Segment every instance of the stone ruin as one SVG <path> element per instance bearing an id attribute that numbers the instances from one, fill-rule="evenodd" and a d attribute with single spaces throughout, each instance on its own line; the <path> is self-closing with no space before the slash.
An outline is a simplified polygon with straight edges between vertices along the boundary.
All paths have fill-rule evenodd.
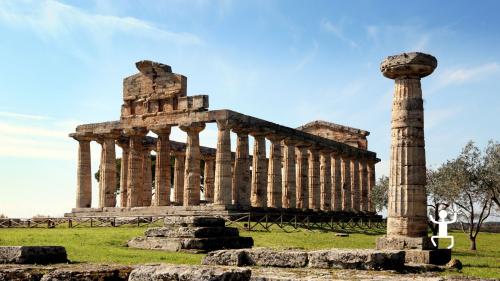
<path id="1" fill-rule="evenodd" d="M 135 63 L 139 73 L 123 79 L 123 102 L 120 121 L 80 125 L 70 136 L 79 142 L 76 194 L 76 206 L 68 216 L 89 216 L 166 215 L 190 215 L 194 213 L 206 215 L 226 215 L 230 212 L 258 210 L 291 210 L 308 209 L 320 212 L 346 212 L 354 214 L 375 214 L 374 207 L 369 200 L 371 190 L 375 183 L 375 165 L 379 160 L 375 153 L 367 150 L 368 145 L 366 137 L 369 132 L 322 121 L 315 121 L 295 129 L 229 110 L 208 110 L 209 100 L 207 95 L 187 96 L 187 77 L 172 72 L 170 66 L 150 61 L 142 61 Z M 102 146 L 100 164 L 99 199 L 96 205 L 92 203 L 90 141 L 97 141 Z M 199 134 L 207 123 L 216 123 L 218 129 L 217 148 L 200 147 Z M 172 126 L 177 126 L 187 134 L 186 143 L 173 142 L 169 138 Z M 122 161 L 119 193 L 116 189 L 116 144 L 122 149 Z M 150 153 L 156 151 L 156 169 L 153 187 Z M 231 133 L 236 134 L 236 145 L 234 153 L 231 145 Z M 254 138 L 253 154 L 249 153 L 249 135 Z M 200 164 L 204 165 L 204 182 L 201 182 Z M 266 155 L 266 139 L 270 144 L 269 158 Z M 171 174 L 171 158 L 174 158 L 174 168 Z M 147 136 L 148 132 L 153 132 L 157 137 Z"/>

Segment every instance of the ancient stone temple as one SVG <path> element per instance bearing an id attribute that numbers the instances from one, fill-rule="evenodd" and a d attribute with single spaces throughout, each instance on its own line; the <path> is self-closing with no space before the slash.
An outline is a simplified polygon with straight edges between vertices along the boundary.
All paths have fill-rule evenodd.
<path id="1" fill-rule="evenodd" d="M 208 214 L 223 214 L 232 210 L 238 211 L 260 209 L 268 210 L 309 209 L 317 211 L 340 211 L 358 213 L 373 213 L 374 209 L 368 198 L 375 181 L 376 153 L 367 150 L 366 131 L 321 121 L 315 121 L 295 129 L 229 110 L 208 110 L 209 98 L 205 95 L 187 96 L 187 77 L 172 72 L 170 66 L 150 61 L 141 61 L 136 63 L 139 73 L 123 79 L 123 101 L 120 120 L 100 123 L 79 125 L 70 136 L 79 142 L 78 155 L 76 197 L 76 205 L 70 216 L 103 215 L 154 215 L 191 213 Z M 91 160 L 90 141 L 95 141 L 101 145 L 99 196 L 98 202 L 92 202 Z M 200 133 L 208 123 L 217 123 L 217 148 L 200 147 Z M 171 130 L 175 125 L 187 134 L 185 144 L 169 140 Z M 120 176 L 117 180 L 116 155 L 116 145 L 122 152 Z M 156 151 L 156 164 L 153 179 L 150 156 L 152 151 Z M 253 137 L 253 148 L 250 154 L 249 137 Z M 231 133 L 236 141 L 232 148 Z"/>
<path id="2" fill-rule="evenodd" d="M 435 251 L 427 234 L 427 221 L 426 169 L 424 131 L 424 114 L 421 84 L 420 80 L 432 73 L 437 66 L 437 61 L 435 57 L 422 53 L 405 53 L 388 57 L 381 63 L 381 70 L 384 76 L 395 80 L 395 84 L 392 108 L 391 135 L 392 133 L 388 201 L 387 236 L 377 239 L 377 249 L 411 250 L 406 252 L 406 258 L 408 262 L 428 263 L 446 263 L 450 258 L 450 252 L 446 249 Z"/>

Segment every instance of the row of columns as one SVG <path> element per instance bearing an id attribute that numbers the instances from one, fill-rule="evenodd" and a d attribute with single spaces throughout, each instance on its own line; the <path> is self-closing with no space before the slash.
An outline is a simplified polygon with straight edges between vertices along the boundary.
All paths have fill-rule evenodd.
<path id="1" fill-rule="evenodd" d="M 226 120 L 217 121 L 218 133 L 216 159 L 204 159 L 204 191 L 206 201 L 215 205 L 235 205 L 243 207 L 293 208 L 341 211 L 375 211 L 369 200 L 369 195 L 375 183 L 374 159 L 360 159 L 347 155 L 338 154 L 333 150 L 297 141 L 277 134 L 237 127 Z M 205 124 L 199 121 L 179 125 L 180 129 L 187 133 L 186 149 L 184 153 L 176 153 L 173 177 L 173 202 L 170 202 L 170 146 L 169 142 L 170 126 L 151 130 L 159 136 L 155 147 L 145 147 L 142 142 L 148 131 L 145 127 L 124 130 L 129 140 L 124 142 L 116 142 L 123 150 L 120 184 L 120 206 L 125 207 L 152 206 L 167 206 L 173 203 L 191 206 L 200 204 L 200 154 L 199 133 L 205 128 Z M 104 134 L 97 138 L 102 147 L 100 172 L 99 207 L 116 207 L 115 189 L 116 185 L 115 141 L 120 136 L 115 134 Z M 75 137 L 79 142 L 77 208 L 91 207 L 90 147 L 89 142 L 93 139 L 86 137 Z M 155 175 L 154 198 L 151 197 L 152 191 L 150 152 L 154 149 L 157 154 Z M 235 160 L 233 164 L 230 137 L 231 131 L 237 134 Z M 249 135 L 254 138 L 252 164 L 249 153 Z M 266 156 L 266 139 L 270 141 L 269 160 Z"/>

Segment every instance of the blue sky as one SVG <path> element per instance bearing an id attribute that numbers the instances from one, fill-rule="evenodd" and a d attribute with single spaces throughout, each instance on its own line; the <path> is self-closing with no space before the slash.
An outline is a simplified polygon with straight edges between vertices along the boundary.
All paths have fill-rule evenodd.
<path id="1" fill-rule="evenodd" d="M 136 72 L 134 61 L 149 59 L 171 65 L 174 72 L 188 76 L 188 94 L 209 94 L 211 109 L 230 109 L 292 127 L 319 119 L 369 130 L 369 149 L 377 152 L 382 161 L 377 166 L 378 176 L 388 173 L 391 98 L 393 82 L 380 74 L 379 64 L 386 56 L 408 51 L 426 51 L 437 57 L 439 64 L 434 74 L 423 80 L 428 165 L 435 166 L 457 155 L 468 140 L 473 140 L 483 147 L 489 138 L 499 140 L 500 86 L 500 19 L 497 15 L 500 4 L 496 1 L 401 1 L 137 1 L 0 1 L 0 170 L 0 212 L 12 217 L 26 217 L 36 214 L 62 215 L 74 206 L 75 194 L 77 143 L 66 136 L 79 124 L 119 119 L 122 91 L 122 79 Z M 201 133 L 201 144 L 214 146 L 215 142 L 214 125 Z M 93 143 L 93 171 L 98 165 L 99 147 Z M 174 130 L 171 138 L 183 141 L 186 135 Z"/>

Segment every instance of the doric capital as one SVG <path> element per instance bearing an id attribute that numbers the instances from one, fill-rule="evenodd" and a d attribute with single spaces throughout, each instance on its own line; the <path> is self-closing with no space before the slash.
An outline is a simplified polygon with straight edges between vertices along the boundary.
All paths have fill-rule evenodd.
<path id="1" fill-rule="evenodd" d="M 76 132 L 78 133 L 73 133 L 69 134 L 70 137 L 78 141 L 91 141 L 95 139 L 96 138 L 93 134 L 89 133 L 82 133 Z"/>
<path id="2" fill-rule="evenodd" d="M 291 138 L 289 137 L 285 137 L 287 138 L 283 139 L 283 143 L 288 146 L 297 146 L 299 143 L 299 141 Z"/>
<path id="3" fill-rule="evenodd" d="M 384 76 L 391 79 L 395 79 L 414 78 L 419 79 L 426 76 L 430 75 L 434 70 L 437 66 L 437 59 L 433 56 L 428 54 L 417 52 L 413 52 L 411 53 L 404 53 L 397 55 L 387 57 L 381 64 L 380 69 Z"/>
<path id="4" fill-rule="evenodd" d="M 277 143 L 282 141 L 285 137 L 279 134 L 275 133 L 270 133 L 266 135 L 266 138 L 272 143 Z"/>
<path id="5" fill-rule="evenodd" d="M 131 128 L 126 128 L 123 130 L 126 135 L 129 136 L 135 136 L 142 137 L 147 135 L 148 131 L 149 130 L 145 127 L 129 127 Z"/>
<path id="6" fill-rule="evenodd" d="M 159 136 L 162 135 L 170 135 L 171 131 L 171 126 L 165 125 L 160 126 L 156 125 L 157 126 L 153 126 L 149 127 L 150 130 Z"/>
<path id="7" fill-rule="evenodd" d="M 234 120 L 229 118 L 221 118 L 216 120 L 216 125 L 217 123 L 218 130 L 222 130 L 233 129 L 239 123 Z"/>
<path id="8" fill-rule="evenodd" d="M 197 133 L 201 132 L 205 127 L 205 122 L 183 122 L 179 124 L 179 128 L 188 134 Z"/>

